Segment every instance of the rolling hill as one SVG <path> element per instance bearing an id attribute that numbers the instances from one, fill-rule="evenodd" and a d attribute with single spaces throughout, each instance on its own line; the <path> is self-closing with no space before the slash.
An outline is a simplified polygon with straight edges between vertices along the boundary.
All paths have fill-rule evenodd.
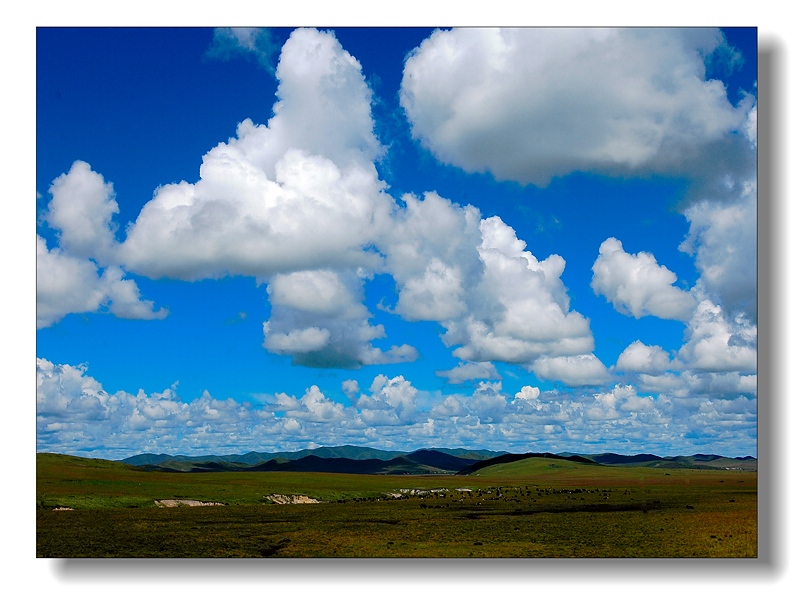
<path id="1" fill-rule="evenodd" d="M 124 459 L 120 462 L 152 471 L 175 472 L 317 472 L 363 474 L 402 474 L 417 475 L 446 473 L 468 475 L 493 466 L 512 463 L 532 458 L 540 458 L 602 466 L 667 468 L 674 469 L 696 469 L 757 470 L 757 459 L 750 456 L 730 458 L 712 454 L 696 454 L 691 456 L 662 457 L 652 454 L 623 455 L 612 453 L 593 454 L 539 453 L 532 452 L 517 454 L 485 450 L 433 448 L 419 449 L 412 452 L 387 451 L 366 447 L 346 446 L 324 447 L 293 452 L 262 453 L 252 452 L 236 455 L 174 456 L 166 454 L 141 454 Z"/>
<path id="2" fill-rule="evenodd" d="M 416 474 L 455 473 L 487 457 L 503 453 L 479 450 L 475 451 L 460 450 L 452 451 L 437 449 L 422 449 L 407 453 L 386 451 L 352 446 L 341 446 L 332 448 L 321 448 L 288 453 L 260 453 L 252 452 L 241 455 L 187 457 L 182 455 L 174 456 L 163 454 L 143 454 L 124 459 L 120 462 L 153 471 L 174 472 L 219 472 L 223 471 L 294 472 L 320 472 L 362 474 Z"/>

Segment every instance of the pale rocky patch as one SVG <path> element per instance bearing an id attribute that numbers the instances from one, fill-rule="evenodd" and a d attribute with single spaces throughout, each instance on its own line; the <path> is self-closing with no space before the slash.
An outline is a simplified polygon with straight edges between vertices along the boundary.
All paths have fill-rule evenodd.
<path id="1" fill-rule="evenodd" d="M 276 504 L 313 504 L 320 502 L 316 499 L 301 495 L 292 495 L 272 494 L 264 497 L 266 499 Z"/>
<path id="2" fill-rule="evenodd" d="M 167 499 L 165 500 L 156 500 L 155 503 L 158 507 L 165 508 L 172 508 L 182 506 L 223 506 L 223 503 L 215 502 L 204 502 L 196 500 L 184 499 Z"/>

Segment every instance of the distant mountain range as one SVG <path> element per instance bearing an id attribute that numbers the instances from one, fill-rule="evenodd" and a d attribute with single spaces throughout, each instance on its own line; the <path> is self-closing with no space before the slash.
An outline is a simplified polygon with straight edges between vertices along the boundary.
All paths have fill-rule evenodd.
<path id="1" fill-rule="evenodd" d="M 293 452 L 262 453 L 252 452 L 236 455 L 175 456 L 166 454 L 140 454 L 119 461 L 153 471 L 176 472 L 211 472 L 230 471 L 253 472 L 320 472 L 362 474 L 470 474 L 492 465 L 513 462 L 535 457 L 565 460 L 581 463 L 623 467 L 630 466 L 677 469 L 683 468 L 757 470 L 757 459 L 751 456 L 730 458 L 717 455 L 697 454 L 691 456 L 661 457 L 651 454 L 628 456 L 611 453 L 580 455 L 565 453 L 532 453 L 516 454 L 495 451 L 439 448 L 420 449 L 412 452 L 385 451 L 372 448 L 346 445 L 334 447 L 324 447 Z"/>

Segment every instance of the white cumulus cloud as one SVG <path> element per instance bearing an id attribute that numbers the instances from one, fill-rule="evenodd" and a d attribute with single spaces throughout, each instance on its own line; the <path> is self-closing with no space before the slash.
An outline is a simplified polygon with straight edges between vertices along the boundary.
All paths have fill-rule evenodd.
<path id="1" fill-rule="evenodd" d="M 409 424 L 415 421 L 417 413 L 416 402 L 418 390 L 402 376 L 397 376 L 391 379 L 384 375 L 378 375 L 374 379 L 370 389 L 371 395 L 362 394 L 355 404 L 360 411 L 361 419 L 369 425 Z"/>
<path id="2" fill-rule="evenodd" d="M 372 131 L 371 95 L 358 62 L 344 50 L 332 34 L 302 29 L 294 31 L 284 46 L 276 73 L 279 83 L 273 115 L 267 125 L 257 125 L 248 119 L 238 125 L 236 137 L 215 147 L 204 156 L 199 179 L 195 184 L 184 182 L 162 186 L 129 229 L 121 250 L 126 266 L 148 276 L 193 279 L 240 274 L 265 278 L 283 272 L 308 269 L 376 266 L 376 257 L 364 250 L 383 230 L 394 202 L 383 190 L 373 163 L 383 150 Z"/>
<path id="3" fill-rule="evenodd" d="M 720 306 L 705 298 L 700 302 L 689 325 L 689 339 L 679 351 L 679 357 L 688 368 L 704 371 L 735 371 L 745 373 L 755 373 L 757 366 L 757 330 L 748 320 L 741 316 L 729 320 Z"/>
<path id="4" fill-rule="evenodd" d="M 700 273 L 704 291 L 730 315 L 744 313 L 751 322 L 756 322 L 757 274 L 757 198 L 756 183 L 754 179 L 731 180 L 726 184 L 720 197 L 703 199 L 688 207 L 684 213 L 690 224 L 689 234 L 680 248 L 695 257 L 695 263 Z"/>
<path id="5" fill-rule="evenodd" d="M 538 387 L 534 387 L 525 385 L 527 386 L 523 386 L 521 390 L 515 394 L 515 399 L 522 400 L 532 401 L 537 399 L 540 395 L 540 391 Z"/>
<path id="6" fill-rule="evenodd" d="M 304 395 L 299 400 L 282 392 L 275 395 L 275 404 L 268 407 L 276 412 L 284 412 L 286 418 L 298 421 L 328 422 L 341 421 L 347 417 L 345 409 L 342 405 L 327 398 L 320 390 L 318 386 L 314 385 L 307 389 Z"/>
<path id="7" fill-rule="evenodd" d="M 273 353 L 292 355 L 294 364 L 349 368 L 372 364 L 384 364 L 413 361 L 419 356 L 416 349 L 407 344 L 394 346 L 385 352 L 371 344 L 374 340 L 386 337 L 383 325 L 372 325 L 369 320 L 371 315 L 364 304 L 363 281 L 354 273 L 347 271 L 316 270 L 281 274 L 271 278 L 267 287 L 272 307 L 271 319 L 263 326 L 265 348 Z"/>
<path id="8" fill-rule="evenodd" d="M 640 340 L 636 340 L 623 350 L 616 362 L 616 370 L 637 373 L 657 374 L 669 369 L 671 364 L 669 354 L 659 346 L 650 346 L 643 344 Z"/>
<path id="9" fill-rule="evenodd" d="M 534 362 L 532 370 L 540 378 L 559 381 L 571 386 L 586 386 L 602 384 L 610 379 L 608 371 L 601 361 L 593 354 L 585 354 L 570 356 L 547 356 L 539 358 Z"/>
<path id="10" fill-rule="evenodd" d="M 525 242 L 517 238 L 515 232 L 498 217 L 481 220 L 480 229 L 483 239 L 477 251 L 484 266 L 483 277 L 469 295 L 469 312 L 461 319 L 443 322 L 447 330 L 443 337 L 446 344 L 460 346 L 452 353 L 462 360 L 475 362 L 500 361 L 525 365 L 528 369 L 541 355 L 564 356 L 583 354 L 594 350 L 594 342 L 587 318 L 569 309 L 569 299 L 560 277 L 566 262 L 557 254 L 540 261 L 525 248 Z"/>
<path id="11" fill-rule="evenodd" d="M 490 380 L 496 380 L 501 378 L 496 368 L 493 363 L 487 361 L 485 362 L 462 362 L 457 366 L 448 370 L 434 372 L 437 376 L 446 378 L 450 384 L 460 384 L 466 381 L 479 379 Z"/>
<path id="12" fill-rule="evenodd" d="M 696 301 L 692 294 L 674 286 L 677 276 L 667 268 L 658 264 L 654 256 L 650 253 L 640 252 L 634 255 L 625 252 L 620 241 L 615 238 L 609 238 L 601 244 L 598 257 L 592 267 L 593 275 L 591 285 L 595 293 L 603 296 L 612 303 L 617 311 L 638 318 L 648 315 L 653 315 L 661 318 L 687 321 L 691 316 L 696 305 Z"/>
<path id="13" fill-rule="evenodd" d="M 57 248 L 49 250 L 45 240 L 37 235 L 36 290 L 37 329 L 51 326 L 68 314 L 101 312 L 106 311 L 118 317 L 132 319 L 163 319 L 168 314 L 164 308 L 155 311 L 154 302 L 142 299 L 137 284 L 132 279 L 126 279 L 123 270 L 116 266 L 109 266 L 102 270 L 92 260 L 73 256 Z"/>
<path id="14" fill-rule="evenodd" d="M 698 149 L 742 128 L 753 100 L 746 96 L 738 107 L 730 105 L 723 82 L 706 79 L 705 59 L 728 48 L 720 31 L 712 29 L 478 28 L 461 28 L 435 32 L 406 58 L 400 100 L 410 122 L 413 135 L 442 162 L 473 172 L 491 172 L 496 178 L 543 185 L 556 176 L 576 171 L 617 173 L 681 167 L 703 155 Z"/>
<path id="15" fill-rule="evenodd" d="M 469 310 L 467 292 L 477 284 L 483 269 L 477 249 L 481 243 L 480 212 L 472 206 L 462 207 L 430 191 L 420 200 L 409 193 L 403 197 L 404 207 L 396 213 L 392 227 L 378 244 L 386 256 L 386 267 L 395 279 L 398 290 L 398 302 L 393 311 L 411 321 L 422 320 L 443 321 L 461 317 Z"/>
<path id="16" fill-rule="evenodd" d="M 595 452 L 601 449 L 636 452 L 737 452 L 755 446 L 756 421 L 755 376 L 687 371 L 673 378 L 678 387 L 663 386 L 656 397 L 642 394 L 636 387 L 618 383 L 589 394 L 523 387 L 510 402 L 499 382 L 480 382 L 472 394 L 438 397 L 419 391 L 404 377 L 375 376 L 369 389 L 348 406 L 332 400 L 319 386 L 311 386 L 299 397 L 283 393 L 262 396 L 263 405 L 213 397 L 207 392 L 188 402 L 177 395 L 177 384 L 159 393 L 106 392 L 102 383 L 90 375 L 87 365 L 56 364 L 37 358 L 37 450 L 94 456 L 121 458 L 142 452 L 167 452 L 193 455 L 241 453 L 245 449 L 264 451 L 346 444 L 370 445 L 407 450 L 413 447 L 471 447 L 519 451 L 558 451 Z M 351 379 L 341 385 L 354 395 L 359 386 Z"/>
<path id="17" fill-rule="evenodd" d="M 113 216 L 119 212 L 112 184 L 106 183 L 102 175 L 92 171 L 90 165 L 82 161 L 75 161 L 68 172 L 57 177 L 53 182 L 49 190 L 52 197 L 44 218 L 50 226 L 59 231 L 59 247 L 73 256 L 80 258 L 92 258 L 104 265 L 113 263 L 117 244 L 115 237 L 116 225 L 113 221 Z"/>

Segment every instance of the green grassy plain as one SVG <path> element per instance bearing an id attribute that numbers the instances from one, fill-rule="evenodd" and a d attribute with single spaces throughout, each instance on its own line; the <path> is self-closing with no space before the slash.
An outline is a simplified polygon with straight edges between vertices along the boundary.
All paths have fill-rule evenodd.
<path id="1" fill-rule="evenodd" d="M 625 557 L 757 557 L 757 476 L 755 472 L 596 466 L 537 458 L 489 467 L 474 475 L 409 476 L 312 473 L 153 473 L 119 463 L 48 454 L 37 454 L 37 557 Z M 319 504 L 277 505 L 265 499 L 270 494 L 305 495 L 320 500 Z M 225 503 L 224 506 L 157 508 L 155 500 L 186 499 Z M 387 495 L 403 489 L 428 490 L 447 488 L 444 492 L 393 499 Z"/>

